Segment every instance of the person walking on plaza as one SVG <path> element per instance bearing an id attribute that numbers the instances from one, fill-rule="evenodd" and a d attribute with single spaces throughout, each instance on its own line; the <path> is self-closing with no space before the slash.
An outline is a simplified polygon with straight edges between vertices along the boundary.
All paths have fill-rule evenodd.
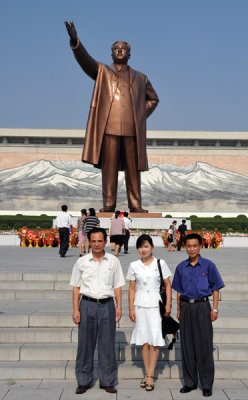
<path id="1" fill-rule="evenodd" d="M 169 229 L 168 230 L 168 251 L 172 251 L 173 241 L 173 225 L 170 225 Z"/>
<path id="2" fill-rule="evenodd" d="M 89 251 L 89 243 L 88 234 L 90 231 L 92 229 L 98 226 L 100 226 L 100 221 L 96 215 L 95 209 L 93 208 L 89 208 L 89 214 L 84 220 L 84 230 L 86 234 L 85 252 L 88 253 Z"/>
<path id="3" fill-rule="evenodd" d="M 132 221 L 130 217 L 128 216 L 129 214 L 125 210 L 123 220 L 124 220 L 125 228 L 124 245 L 124 254 L 128 254 L 128 244 L 130 236 L 130 231 L 132 223 Z"/>
<path id="4" fill-rule="evenodd" d="M 79 253 L 80 258 L 85 250 L 86 237 L 85 226 L 84 222 L 87 215 L 87 211 L 86 209 L 82 209 L 81 212 L 81 216 L 78 220 L 78 237 Z"/>
<path id="5" fill-rule="evenodd" d="M 141 351 L 145 369 L 145 375 L 140 384 L 140 386 L 148 391 L 154 390 L 154 374 L 160 346 L 165 346 L 165 341 L 162 335 L 161 317 L 159 308 L 160 292 L 159 294 L 161 280 L 158 265 L 158 261 L 153 255 L 153 251 L 154 247 L 152 239 L 149 235 L 143 234 L 137 239 L 136 246 L 140 256 L 140 259 L 131 263 L 129 267 L 126 279 L 129 281 L 129 316 L 131 321 L 135 323 L 131 338 L 131 343 L 142 347 Z M 169 317 L 171 313 L 172 302 L 171 285 L 169 277 L 172 275 L 169 268 L 164 260 L 160 260 L 161 269 L 166 289 L 167 300 L 165 312 L 166 317 Z"/>
<path id="6" fill-rule="evenodd" d="M 185 238 L 187 229 L 186 220 L 182 220 L 182 224 L 179 225 L 178 230 L 180 234 L 180 236 L 177 246 L 177 250 L 180 251 L 183 244 L 185 244 Z"/>
<path id="7" fill-rule="evenodd" d="M 211 261 L 205 258 L 201 257 L 200 252 L 202 239 L 199 234 L 193 233 L 185 236 L 186 250 L 189 258 L 179 264 L 176 269 L 172 284 L 172 288 L 177 291 L 177 315 L 180 322 L 180 332 L 183 376 L 185 385 L 180 390 L 181 393 L 187 393 L 197 388 L 198 380 L 198 373 L 203 392 L 203 396 L 208 397 L 212 395 L 212 388 L 214 380 L 213 338 L 213 329 L 212 324 L 218 317 L 219 290 L 225 286 L 215 264 Z M 213 295 L 213 304 L 212 309 L 209 301 L 209 297 Z"/>
<path id="8" fill-rule="evenodd" d="M 125 229 L 125 224 L 123 218 L 120 218 L 120 212 L 118 209 L 115 213 L 115 218 L 111 219 L 111 223 L 110 234 L 112 242 L 113 243 L 114 241 L 115 245 L 115 256 L 118 257 L 120 249 L 124 241 Z"/>
<path id="9" fill-rule="evenodd" d="M 125 284 L 125 281 L 119 260 L 113 255 L 105 252 L 105 247 L 107 240 L 107 236 L 106 232 L 103 228 L 97 227 L 88 232 L 88 237 L 92 252 L 78 259 L 73 268 L 70 283 L 73 288 L 73 312 L 72 317 L 73 321 L 78 327 L 78 345 L 75 370 L 78 386 L 76 390 L 77 394 L 85 393 L 88 389 L 92 387 L 93 379 L 93 361 L 96 342 L 98 343 L 98 373 L 100 384 L 100 388 L 109 393 L 116 393 L 115 383 L 117 376 L 117 368 L 115 350 L 115 339 L 116 323 L 121 319 L 122 313 L 122 288 Z"/>
<path id="10" fill-rule="evenodd" d="M 67 251 L 69 247 L 69 242 L 70 228 L 72 231 L 72 221 L 71 217 L 67 212 L 68 208 L 67 205 L 62 205 L 61 210 L 62 210 L 58 215 L 55 222 L 56 226 L 56 230 L 57 228 L 59 232 L 60 244 L 60 248 L 59 253 L 61 257 L 65 257 Z"/>

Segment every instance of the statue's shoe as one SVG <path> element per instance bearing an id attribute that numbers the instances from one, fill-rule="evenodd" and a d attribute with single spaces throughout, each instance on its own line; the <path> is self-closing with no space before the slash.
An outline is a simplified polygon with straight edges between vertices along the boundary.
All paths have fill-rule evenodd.
<path id="1" fill-rule="evenodd" d="M 105 212 L 115 212 L 115 208 L 113 207 L 104 207 L 100 209 L 99 212 L 102 212 L 100 213 Z"/>

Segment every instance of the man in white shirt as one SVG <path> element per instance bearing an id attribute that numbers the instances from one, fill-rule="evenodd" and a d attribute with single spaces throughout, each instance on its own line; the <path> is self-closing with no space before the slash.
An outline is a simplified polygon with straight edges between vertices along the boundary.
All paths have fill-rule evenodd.
<path id="1" fill-rule="evenodd" d="M 124 212 L 124 216 L 123 218 L 125 225 L 125 229 L 124 246 L 124 253 L 127 254 L 128 254 L 128 244 L 130 236 L 130 231 L 132 223 L 132 221 L 130 217 L 128 217 L 128 212 Z"/>
<path id="2" fill-rule="evenodd" d="M 85 393 L 88 389 L 92 387 L 93 377 L 93 360 L 96 343 L 98 343 L 98 374 L 100 383 L 100 387 L 110 394 L 118 392 L 114 386 L 117 376 L 117 367 L 115 353 L 115 339 L 116 323 L 121 319 L 122 313 L 122 286 L 126 284 L 119 259 L 104 251 L 107 239 L 106 231 L 103 228 L 95 227 L 88 233 L 88 237 L 92 252 L 77 260 L 74 265 L 71 277 L 70 284 L 73 288 L 73 313 L 72 317 L 73 321 L 78 327 L 78 346 L 75 370 L 78 384 L 76 391 L 77 394 Z"/>
<path id="3" fill-rule="evenodd" d="M 72 222 L 71 217 L 67 212 L 68 208 L 67 205 L 62 205 L 61 209 L 63 210 L 58 214 L 58 215 L 56 219 L 56 228 L 57 228 L 59 232 L 60 242 L 60 249 L 59 253 L 61 257 L 65 257 L 65 255 L 69 247 L 69 239 L 70 229 L 72 229 Z"/>

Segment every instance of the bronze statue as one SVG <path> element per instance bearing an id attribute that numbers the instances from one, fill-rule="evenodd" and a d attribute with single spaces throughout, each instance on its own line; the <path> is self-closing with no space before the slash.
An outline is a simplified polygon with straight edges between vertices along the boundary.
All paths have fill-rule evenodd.
<path id="1" fill-rule="evenodd" d="M 112 54 L 113 64 L 108 66 L 97 61 L 89 55 L 79 39 L 73 22 L 65 22 L 70 39 L 70 45 L 77 61 L 85 73 L 95 80 L 95 84 L 88 119 L 82 161 L 102 169 L 102 185 L 103 207 L 99 212 L 114 212 L 116 205 L 118 178 L 118 170 L 124 170 L 128 203 L 129 208 L 131 212 L 148 212 L 142 208 L 141 199 L 141 171 L 149 170 L 146 151 L 146 119 L 155 109 L 159 100 L 157 95 L 146 75 L 133 69 L 127 65 L 130 57 L 130 45 L 124 41 L 117 41 L 112 46 Z"/>

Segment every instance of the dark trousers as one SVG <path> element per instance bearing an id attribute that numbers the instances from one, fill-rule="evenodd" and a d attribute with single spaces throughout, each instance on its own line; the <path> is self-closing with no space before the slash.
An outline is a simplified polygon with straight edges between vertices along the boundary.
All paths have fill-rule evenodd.
<path id="1" fill-rule="evenodd" d="M 192 304 L 182 302 L 180 306 L 180 337 L 181 341 L 182 363 L 184 383 L 187 387 L 192 387 L 198 384 L 198 374 L 203 389 L 212 389 L 214 378 L 213 340 L 213 331 L 211 319 L 211 309 L 209 301 Z"/>
<path id="2" fill-rule="evenodd" d="M 184 245 L 185 239 L 185 235 L 182 235 L 181 233 L 180 238 L 178 242 L 177 249 L 179 251 L 180 251 L 182 246 L 183 243 Z"/>
<path id="3" fill-rule="evenodd" d="M 127 252 L 128 252 L 128 244 L 130 236 L 130 233 L 128 229 L 125 229 L 124 244 L 124 251 Z"/>
<path id="4" fill-rule="evenodd" d="M 104 304 L 100 304 L 82 299 L 80 303 L 80 322 L 78 330 L 78 346 L 75 371 L 78 384 L 78 386 L 91 386 L 93 381 L 93 366 L 94 352 L 97 341 L 98 347 L 98 375 L 101 386 L 114 386 L 117 375 L 117 368 L 115 350 L 115 333 L 116 329 L 115 312 L 115 308 L 114 301 L 110 301 Z"/>
<path id="5" fill-rule="evenodd" d="M 101 152 L 102 184 L 103 206 L 106 207 L 115 208 L 117 199 L 118 174 L 120 159 L 125 167 L 125 177 L 128 206 L 130 209 L 141 208 L 141 182 L 140 171 L 138 171 L 137 160 L 136 138 L 131 136 L 118 136 L 105 134 L 103 138 L 102 148 Z"/>
<path id="6" fill-rule="evenodd" d="M 59 228 L 60 245 L 60 249 L 59 254 L 64 255 L 65 255 L 69 247 L 69 235 L 70 231 L 69 228 L 65 228 Z"/>

